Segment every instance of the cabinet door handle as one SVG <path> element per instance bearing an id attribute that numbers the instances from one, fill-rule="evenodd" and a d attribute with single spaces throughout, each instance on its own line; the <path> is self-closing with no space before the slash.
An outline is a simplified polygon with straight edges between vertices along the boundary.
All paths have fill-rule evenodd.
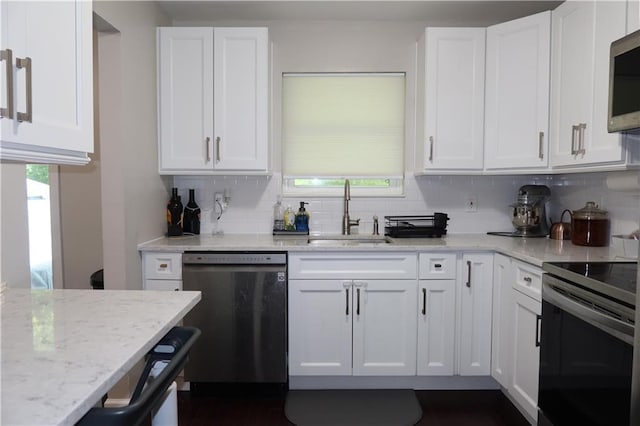
<path id="1" fill-rule="evenodd" d="M 349 314 L 349 288 L 347 288 L 345 289 L 346 295 L 346 304 L 345 315 L 348 316 Z"/>
<path id="2" fill-rule="evenodd" d="M 574 125 L 572 127 L 571 147 L 571 155 L 577 155 L 578 153 L 578 151 L 575 146 L 576 144 L 576 136 L 578 132 L 578 126 Z"/>
<path id="3" fill-rule="evenodd" d="M 540 131 L 542 132 L 539 132 L 539 159 L 543 159 L 544 157 L 544 132 Z"/>
<path id="4" fill-rule="evenodd" d="M 210 148 L 210 137 L 207 136 L 205 139 L 206 155 L 206 161 L 207 163 L 211 161 Z"/>
<path id="5" fill-rule="evenodd" d="M 216 163 L 219 163 L 220 161 L 220 149 L 221 139 L 220 137 L 216 137 Z"/>
<path id="6" fill-rule="evenodd" d="M 427 292 L 426 288 L 424 288 L 422 289 L 423 297 L 423 303 L 422 314 L 426 316 L 426 302 Z"/>
<path id="7" fill-rule="evenodd" d="M 536 323 L 535 342 L 535 346 L 538 347 L 540 346 L 540 336 L 541 324 L 542 316 L 540 315 L 536 315 Z"/>
<path id="8" fill-rule="evenodd" d="M 360 288 L 356 288 L 357 296 L 357 309 L 356 313 L 359 317 L 360 313 Z"/>
<path id="9" fill-rule="evenodd" d="M 466 263 L 467 263 L 468 275 L 468 279 L 466 283 L 466 285 L 469 289 L 471 286 L 471 277 L 472 273 L 471 270 L 472 266 L 472 262 L 468 260 Z"/>
<path id="10" fill-rule="evenodd" d="M 20 112 L 17 113 L 17 118 L 19 122 L 32 122 L 32 63 L 30 57 L 26 57 L 24 58 L 16 58 L 16 66 L 20 69 L 25 68 L 26 76 L 25 88 L 26 98 L 26 110 L 24 113 Z"/>
<path id="11" fill-rule="evenodd" d="M 11 49 L 0 50 L 0 60 L 5 61 L 6 87 L 5 85 L 6 93 L 6 100 L 7 104 L 6 108 L 0 108 L 0 118 L 7 118 L 12 119 L 14 114 L 13 91 L 13 54 Z"/>
<path id="12" fill-rule="evenodd" d="M 430 144 L 429 157 L 429 161 L 432 162 L 433 162 L 433 154 L 434 144 L 434 140 L 433 136 L 430 136 L 429 139 Z"/>
<path id="13" fill-rule="evenodd" d="M 579 142 L 578 149 L 577 153 L 580 154 L 584 155 L 586 152 L 584 144 L 584 136 L 586 128 L 586 123 L 581 123 L 577 126 L 578 128 Z"/>

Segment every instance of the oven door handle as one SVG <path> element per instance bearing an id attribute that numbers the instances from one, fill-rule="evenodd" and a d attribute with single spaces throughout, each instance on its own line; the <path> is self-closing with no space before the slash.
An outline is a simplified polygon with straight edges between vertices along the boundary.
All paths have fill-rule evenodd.
<path id="1" fill-rule="evenodd" d="M 624 341 L 629 344 L 633 345 L 634 335 L 634 325 L 628 324 L 610 316 L 595 310 L 565 296 L 557 291 L 547 282 L 543 282 L 543 299 L 557 307 L 596 327 L 610 335 Z M 546 280 L 552 277 L 545 277 Z"/>

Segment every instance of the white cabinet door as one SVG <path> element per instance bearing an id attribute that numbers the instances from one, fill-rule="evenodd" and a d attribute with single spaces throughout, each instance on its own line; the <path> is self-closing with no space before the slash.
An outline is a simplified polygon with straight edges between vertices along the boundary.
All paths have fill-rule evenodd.
<path id="1" fill-rule="evenodd" d="M 158 29 L 158 77 L 159 129 L 159 171 L 163 174 L 261 173 L 267 171 L 268 151 L 268 32 L 266 28 L 248 28 L 168 27 Z"/>
<path id="2" fill-rule="evenodd" d="M 174 172 L 185 170 L 211 171 L 213 167 L 213 28 L 187 27 L 170 27 L 157 29 L 158 45 L 158 93 L 159 127 L 159 168 L 161 172 Z"/>
<path id="3" fill-rule="evenodd" d="M 214 94 L 215 170 L 238 170 L 267 171 L 268 122 L 268 28 L 214 28 Z"/>
<path id="4" fill-rule="evenodd" d="M 6 117 L 1 119 L 0 159 L 64 164 L 84 164 L 88 162 L 87 153 L 93 152 L 93 65 L 92 6 L 90 1 L 38 2 L 2 1 L 2 48 L 6 55 L 10 49 L 13 58 L 2 60 L 2 107 L 14 110 L 5 112 Z M 11 89 L 7 90 L 11 79 L 13 84 Z M 10 92 L 13 96 L 13 103 L 8 96 Z"/>
<path id="5" fill-rule="evenodd" d="M 460 375 L 490 375 L 491 352 L 492 299 L 493 254 L 485 253 L 477 254 L 465 254 L 462 258 L 462 270 L 460 282 L 461 292 L 460 302 L 459 371 Z"/>
<path id="6" fill-rule="evenodd" d="M 533 419 L 537 419 L 538 379 L 540 358 L 539 341 L 539 315 L 541 315 L 541 302 L 533 299 L 515 290 L 514 297 L 513 325 L 514 329 L 513 350 L 513 370 L 509 392 Z"/>
<path id="7" fill-rule="evenodd" d="M 371 280 L 363 281 L 353 280 L 353 374 L 369 376 L 392 375 L 396 376 L 416 374 L 416 325 L 417 319 L 415 312 L 417 285 L 417 280 Z"/>
<path id="8" fill-rule="evenodd" d="M 425 170 L 481 170 L 483 165 L 483 142 L 484 110 L 485 28 L 426 28 L 425 77 L 425 163 Z"/>
<path id="9" fill-rule="evenodd" d="M 552 167 L 577 166 L 585 164 L 620 163 L 626 158 L 619 133 L 608 134 L 606 129 L 608 82 L 608 63 L 610 42 L 625 35 L 626 21 L 626 2 L 565 2 L 552 12 L 552 55 L 550 141 L 551 163 Z"/>
<path id="10" fill-rule="evenodd" d="M 627 17 L 627 34 L 631 33 L 635 31 L 640 30 L 640 0 L 628 0 Z"/>
<path id="11" fill-rule="evenodd" d="M 507 390 L 510 384 L 510 374 L 512 362 L 511 358 L 512 356 L 513 329 L 512 325 L 513 317 L 513 291 L 512 286 L 515 278 L 510 258 L 504 255 L 496 254 L 494 258 L 493 289 L 492 332 L 491 375 L 502 386 Z"/>
<path id="12" fill-rule="evenodd" d="M 417 375 L 454 375 L 454 347 L 455 325 L 455 298 L 456 280 L 450 279 L 448 280 L 420 280 L 419 287 L 417 361 Z"/>
<path id="13" fill-rule="evenodd" d="M 353 294 L 351 281 L 329 280 L 289 280 L 289 314 L 288 318 L 289 328 L 289 375 L 352 375 L 352 302 Z"/>
<path id="14" fill-rule="evenodd" d="M 484 158 L 485 169 L 513 169 L 546 168 L 548 164 L 548 136 L 549 114 L 551 13 L 547 11 L 538 14 L 488 27 L 487 31 Z"/>

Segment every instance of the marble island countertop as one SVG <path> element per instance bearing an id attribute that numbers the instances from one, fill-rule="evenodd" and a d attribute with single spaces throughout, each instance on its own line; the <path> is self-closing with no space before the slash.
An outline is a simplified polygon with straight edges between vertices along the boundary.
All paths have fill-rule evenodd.
<path id="1" fill-rule="evenodd" d="M 0 290 L 1 330 L 1 425 L 73 425 L 117 383 L 200 299 L 200 292 L 57 290 L 34 290 L 5 288 Z"/>
<path id="2" fill-rule="evenodd" d="M 586 247 L 573 245 L 570 240 L 554 240 L 546 238 L 516 238 L 478 234 L 451 234 L 441 238 L 424 238 L 390 239 L 390 243 L 364 243 L 358 244 L 347 241 L 336 241 L 320 245 L 308 244 L 306 237 L 290 237 L 280 238 L 265 234 L 230 234 L 228 235 L 212 235 L 186 236 L 156 239 L 138 246 L 140 251 L 173 252 L 198 251 L 271 251 L 275 250 L 292 252 L 313 251 L 317 252 L 342 250 L 357 251 L 381 251 L 385 250 L 396 251 L 492 251 L 504 254 L 538 266 L 544 262 L 575 261 L 632 261 L 635 259 L 621 258 L 611 247 Z"/>

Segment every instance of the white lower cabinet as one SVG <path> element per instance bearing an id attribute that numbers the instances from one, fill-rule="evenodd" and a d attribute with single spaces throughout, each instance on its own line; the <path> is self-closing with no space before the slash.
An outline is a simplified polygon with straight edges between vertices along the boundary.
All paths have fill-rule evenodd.
<path id="1" fill-rule="evenodd" d="M 540 268 L 497 253 L 494 261 L 493 327 L 492 334 L 492 363 L 491 374 L 502 386 L 504 391 L 516 402 L 519 409 L 532 421 L 537 421 L 539 358 L 539 342 L 541 306 L 541 290 L 542 272 Z"/>
<path id="2" fill-rule="evenodd" d="M 420 280 L 419 285 L 418 340 L 418 354 L 417 375 L 454 375 L 455 300 L 455 280 Z"/>
<path id="3" fill-rule="evenodd" d="M 350 286 L 345 287 L 341 280 L 289 280 L 289 375 L 350 375 L 352 370 L 352 335 Z"/>
<path id="4" fill-rule="evenodd" d="M 496 254 L 494 258 L 493 297 L 492 324 L 492 346 L 491 375 L 505 390 L 509 387 L 512 358 L 512 345 L 513 293 L 512 284 L 514 280 L 514 275 L 510 257 L 504 255 Z"/>
<path id="5" fill-rule="evenodd" d="M 417 319 L 415 313 L 417 287 L 415 254 L 373 254 L 345 253 L 289 254 L 289 374 L 293 376 L 330 375 L 402 376 L 416 374 L 416 333 Z M 389 277 L 390 271 L 401 278 L 395 279 Z M 343 275 L 340 279 L 334 278 L 336 274 Z"/>
<path id="6" fill-rule="evenodd" d="M 513 325 L 514 329 L 513 342 L 513 368 L 509 390 L 510 394 L 533 419 L 537 419 L 539 359 L 540 354 L 539 341 L 539 317 L 541 313 L 541 301 L 532 298 L 518 291 L 514 291 L 514 306 Z"/>
<path id="7" fill-rule="evenodd" d="M 450 376 L 454 374 L 455 331 L 456 312 L 455 308 L 456 292 L 456 263 L 457 255 L 453 253 L 420 253 L 419 260 L 418 320 L 417 365 L 417 374 L 425 376 Z"/>
<path id="8" fill-rule="evenodd" d="M 143 288 L 146 290 L 160 290 L 177 291 L 182 290 L 182 254 L 171 252 L 144 252 L 142 255 L 143 279 Z"/>
<path id="9" fill-rule="evenodd" d="M 353 375 L 373 376 L 378 375 L 416 375 L 416 328 L 415 303 L 417 287 L 417 280 L 368 280 L 366 281 L 354 281 L 352 303 L 353 339 Z"/>
<path id="10" fill-rule="evenodd" d="M 493 253 L 469 253 L 463 255 L 461 266 L 463 271 L 461 275 L 462 283 L 459 287 L 461 292 L 459 307 L 459 319 L 460 323 L 459 338 L 459 374 L 471 376 L 490 376 L 491 356 L 492 297 L 493 271 Z"/>

